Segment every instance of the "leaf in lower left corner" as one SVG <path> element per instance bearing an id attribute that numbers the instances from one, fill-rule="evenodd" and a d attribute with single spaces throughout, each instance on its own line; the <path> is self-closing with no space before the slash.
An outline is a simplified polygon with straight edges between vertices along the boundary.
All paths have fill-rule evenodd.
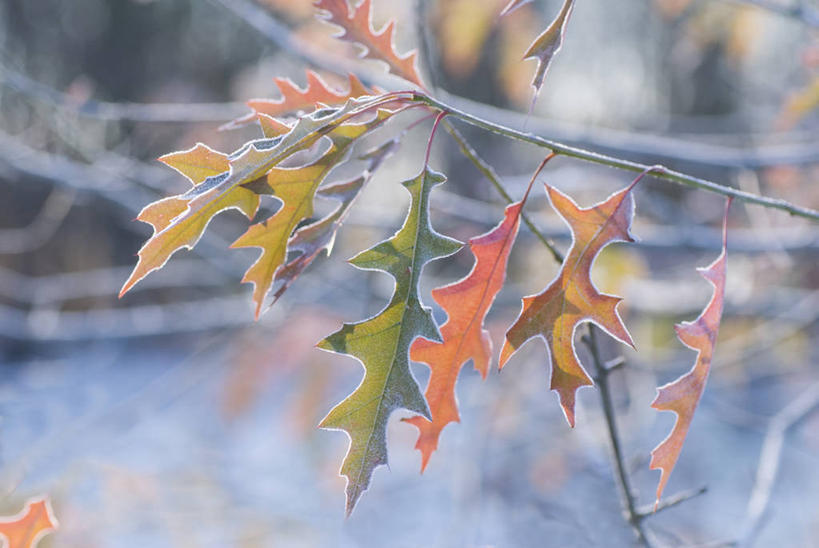
<path id="1" fill-rule="evenodd" d="M 5 539 L 5 544 L 0 543 L 7 548 L 34 548 L 47 533 L 58 528 L 58 523 L 53 515 L 48 498 L 41 498 L 28 501 L 24 509 L 16 515 L 6 518 L 0 517 L 0 540 Z"/>

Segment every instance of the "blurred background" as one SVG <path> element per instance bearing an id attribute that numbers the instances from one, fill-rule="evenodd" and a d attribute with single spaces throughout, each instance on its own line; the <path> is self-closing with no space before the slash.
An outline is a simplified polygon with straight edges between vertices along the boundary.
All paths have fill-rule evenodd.
<path id="1" fill-rule="evenodd" d="M 463 424 L 448 426 L 424 476 L 413 428 L 395 412 L 389 427 L 390 467 L 380 467 L 350 520 L 344 520 L 344 480 L 336 476 L 348 439 L 314 427 L 327 411 L 360 382 L 361 368 L 354 360 L 321 352 L 312 345 L 345 321 L 356 321 L 382 309 L 393 289 L 387 275 L 357 271 L 344 260 L 394 232 L 407 208 L 407 194 L 396 184 L 418 172 L 430 125 L 416 127 L 378 173 L 343 228 L 332 256 L 317 262 L 259 322 L 254 322 L 249 286 L 238 283 L 258 251 L 226 249 L 247 225 L 235 211 L 218 216 L 194 252 L 181 251 L 119 301 L 116 296 L 151 228 L 133 220 L 144 204 L 186 190 L 185 180 L 153 159 L 200 142 L 226 152 L 259 135 L 258 127 L 219 132 L 220 125 L 246 112 L 244 100 L 277 96 L 273 76 L 305 83 L 305 68 L 316 68 L 328 82 L 344 87 L 327 55 L 347 57 L 366 83 L 381 83 L 382 66 L 356 59 L 356 49 L 331 39 L 335 29 L 315 19 L 310 0 L 3 0 L 0 9 L 0 515 L 14 515 L 30 495 L 50 494 L 61 528 L 40 545 L 90 547 L 441 546 L 631 546 L 634 537 L 622 517 L 598 395 L 591 389 L 580 390 L 577 429 L 568 429 L 549 385 L 546 353 L 540 342 L 527 345 L 503 371 L 484 382 L 467 366 L 457 387 Z M 633 0 L 577 2 L 562 52 L 554 62 L 532 117 L 526 120 L 535 63 L 519 61 L 526 48 L 559 9 L 559 0 L 537 0 L 498 21 L 505 0 L 373 1 L 376 26 L 396 17 L 398 52 L 421 46 L 427 78 L 447 102 L 500 123 L 620 157 L 668 167 L 808 207 L 819 208 L 819 4 L 814 1 Z M 819 232 L 816 223 L 736 202 L 729 218 L 728 292 L 711 378 L 666 495 L 706 485 L 709 492 L 648 519 L 646 525 L 665 546 L 712 546 L 744 539 L 757 546 L 815 546 L 819 533 L 819 326 Z M 609 246 L 594 265 L 594 281 L 601 290 L 626 297 L 620 308 L 640 352 L 604 340 L 604 359 L 625 355 L 628 364 L 612 376 L 622 443 L 641 504 L 652 504 L 659 473 L 648 470 L 648 452 L 669 433 L 674 417 L 649 408 L 656 388 L 690 369 L 695 355 L 674 338 L 673 323 L 694 319 L 710 297 L 710 286 L 694 271 L 720 254 L 721 196 L 648 179 L 636 188 L 638 244 Z M 431 165 L 451 179 L 433 194 L 433 221 L 439 231 L 465 241 L 500 220 L 504 203 L 444 131 L 438 135 Z M 510 260 L 509 279 L 489 317 L 496 346 L 519 311 L 520 297 L 542 290 L 558 270 L 550 255 L 524 227 Z M 540 177 L 589 206 L 629 182 L 630 175 L 558 157 Z M 463 127 L 470 141 L 497 170 L 513 195 L 519 198 L 543 151 Z M 566 250 L 569 232 L 550 208 L 540 186 L 527 207 L 540 228 Z M 467 273 L 471 259 L 465 251 L 425 269 L 424 294 Z M 423 387 L 428 371 L 419 364 L 414 370 Z"/>

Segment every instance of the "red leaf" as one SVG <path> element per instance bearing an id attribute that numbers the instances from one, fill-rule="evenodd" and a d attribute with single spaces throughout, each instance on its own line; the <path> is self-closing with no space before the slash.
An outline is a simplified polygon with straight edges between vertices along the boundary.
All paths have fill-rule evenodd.
<path id="1" fill-rule="evenodd" d="M 517 235 L 523 201 L 507 206 L 503 221 L 490 231 L 469 241 L 469 247 L 475 257 L 475 262 L 469 274 L 461 280 L 432 291 L 433 299 L 448 313 L 448 321 L 440 328 L 442 343 L 422 338 L 416 339 L 410 350 L 410 356 L 412 360 L 429 364 L 431 375 L 425 395 L 429 407 L 432 420 L 420 416 L 404 419 L 420 430 L 416 448 L 422 452 L 422 472 L 426 467 L 431 454 L 437 447 L 439 436 L 444 427 L 451 422 L 460 422 L 454 387 L 462 365 L 471 359 L 475 368 L 485 379 L 492 353 L 492 344 L 488 333 L 484 328 L 485 317 L 495 297 L 504 283 L 509 253 Z"/>
<path id="2" fill-rule="evenodd" d="M 414 50 L 402 56 L 397 53 L 393 44 L 393 35 L 395 22 L 391 20 L 379 31 L 374 30 L 371 23 L 372 16 L 371 12 L 372 4 L 371 0 L 363 0 L 357 7 L 350 9 L 347 0 L 318 0 L 315 4 L 316 8 L 327 13 L 326 20 L 344 29 L 335 37 L 343 40 L 353 42 L 363 46 L 366 50 L 363 57 L 384 61 L 388 65 L 391 72 L 400 77 L 423 88 L 423 84 L 416 67 L 416 54 Z"/>

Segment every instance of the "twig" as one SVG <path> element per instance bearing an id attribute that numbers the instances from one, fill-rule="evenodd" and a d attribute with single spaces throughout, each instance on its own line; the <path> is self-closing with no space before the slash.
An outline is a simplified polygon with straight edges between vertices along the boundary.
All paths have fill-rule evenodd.
<path id="1" fill-rule="evenodd" d="M 547 148 L 559 154 L 602 165 L 640 173 L 652 168 L 650 166 L 601 154 L 570 146 L 535 135 L 490 122 L 458 109 L 420 92 L 416 92 L 413 97 L 414 100 L 446 112 L 452 116 L 472 125 L 486 130 L 492 133 Z M 664 168 L 660 170 L 656 169 L 650 174 L 656 178 L 712 192 L 762 206 L 783 210 L 795 215 L 819 222 L 819 211 L 795 205 L 784 200 L 760 196 L 742 191 L 704 179 Z"/>
<path id="2" fill-rule="evenodd" d="M 643 158 L 673 162 L 684 162 L 691 165 L 735 169 L 757 169 L 781 165 L 811 165 L 819 162 L 819 142 L 809 138 L 794 142 L 786 141 L 782 144 L 770 144 L 755 146 L 731 146 L 710 142 L 699 142 L 667 135 L 638 132 L 594 126 L 589 126 L 538 117 L 488 104 L 440 91 L 435 95 L 452 106 L 498 124 L 515 128 L 526 127 L 527 131 L 541 135 L 549 135 L 551 139 L 575 146 L 586 147 L 611 155 L 622 156 L 636 160 Z M 766 136 L 762 135 L 755 138 L 764 141 Z"/>
<path id="3" fill-rule="evenodd" d="M 506 190 L 499 177 L 490 164 L 484 161 L 457 130 L 446 120 L 444 124 L 447 130 L 459 146 L 462 152 L 484 175 L 491 183 L 498 193 L 503 197 L 506 202 L 511 204 L 515 201 Z M 522 212 L 521 218 L 530 230 L 551 253 L 555 260 L 559 263 L 563 262 L 563 256 L 557 249 L 553 243 L 534 225 L 529 216 Z"/>
<path id="4" fill-rule="evenodd" d="M 691 499 L 706 493 L 707 491 L 707 486 L 700 486 L 702 487 L 681 492 L 675 495 L 662 500 L 655 510 L 653 504 L 642 506 L 637 509 L 637 513 L 644 518 L 647 518 L 664 510 L 671 508 Z"/>
<path id="5" fill-rule="evenodd" d="M 779 468 L 786 433 L 805 418 L 813 411 L 819 407 L 819 382 L 816 382 L 804 391 L 771 419 L 762 447 L 754 486 L 750 496 L 746 512 L 746 517 L 738 543 L 739 546 L 750 546 L 761 526 L 768 507 Z"/>
<path id="6" fill-rule="evenodd" d="M 590 352 L 595 369 L 595 379 L 601 399 L 601 403 L 605 418 L 612 450 L 612 458 L 614 462 L 618 486 L 621 494 L 626 519 L 631 526 L 639 542 L 645 546 L 650 547 L 652 543 L 647 534 L 642 522 L 646 516 L 639 512 L 636 505 L 636 498 L 633 492 L 622 451 L 616 420 L 616 415 L 610 389 L 608 376 L 611 371 L 607 369 L 600 356 L 598 344 L 596 338 L 596 328 L 591 322 L 588 326 L 588 335 L 582 338 Z"/>
<path id="7" fill-rule="evenodd" d="M 237 117 L 246 112 L 247 108 L 243 103 L 183 103 L 175 104 L 153 103 L 149 104 L 108 102 L 91 99 L 80 101 L 49 86 L 36 81 L 21 73 L 14 70 L 7 66 L 0 66 L 0 83 L 24 95 L 28 98 L 42 102 L 59 109 L 67 110 L 87 117 L 110 121 L 159 122 L 223 122 Z"/>

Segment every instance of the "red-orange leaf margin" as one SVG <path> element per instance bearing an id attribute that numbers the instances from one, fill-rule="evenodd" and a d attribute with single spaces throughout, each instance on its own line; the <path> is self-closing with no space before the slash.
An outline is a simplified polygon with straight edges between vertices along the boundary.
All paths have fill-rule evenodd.
<path id="1" fill-rule="evenodd" d="M 651 452 L 650 470 L 661 469 L 661 475 L 656 494 L 655 508 L 660 499 L 672 471 L 678 459 L 695 411 L 703 393 L 710 369 L 723 310 L 726 278 L 727 228 L 727 217 L 730 198 L 726 204 L 725 217 L 723 223 L 723 244 L 722 251 L 718 258 L 707 267 L 698 269 L 699 273 L 710 282 L 714 289 L 712 297 L 699 317 L 692 322 L 684 322 L 675 326 L 678 338 L 686 346 L 697 351 L 696 361 L 691 370 L 674 381 L 658 388 L 658 394 L 650 406 L 661 411 L 672 411 L 678 415 L 671 433 Z"/>
<path id="2" fill-rule="evenodd" d="M 577 388 L 594 384 L 575 354 L 574 335 L 576 328 L 581 322 L 592 321 L 618 340 L 633 347 L 633 342 L 617 311 L 621 298 L 600 293 L 591 281 L 590 269 L 598 253 L 610 243 L 619 241 L 634 242 L 630 229 L 635 205 L 630 190 L 642 176 L 630 185 L 590 208 L 581 208 L 568 196 L 546 184 L 546 188 L 551 204 L 571 229 L 573 242 L 556 278 L 542 293 L 524 298 L 520 315 L 507 332 L 500 358 L 500 367 L 504 366 L 511 356 L 529 339 L 539 336 L 545 341 L 552 361 L 551 389 L 558 392 L 561 407 L 571 427 L 575 425 L 575 399 Z"/>
<path id="3" fill-rule="evenodd" d="M 273 118 L 289 115 L 303 111 L 311 111 L 318 105 L 336 106 L 344 103 L 349 99 L 378 94 L 380 90 L 366 87 L 354 74 L 348 74 L 348 92 L 333 89 L 315 72 L 311 70 L 306 70 L 306 84 L 304 88 L 299 88 L 290 78 L 273 78 L 281 96 L 279 99 L 251 99 L 246 104 L 254 111 L 226 124 L 219 128 L 224 130 L 238 128 L 253 122 L 261 115 Z"/>
<path id="4" fill-rule="evenodd" d="M 423 83 L 417 71 L 417 54 L 414 50 L 404 55 L 399 55 L 394 48 L 393 39 L 395 24 L 394 20 L 388 21 L 382 29 L 378 31 L 374 30 L 371 23 L 372 0 L 364 0 L 356 7 L 350 8 L 347 0 L 317 0 L 313 5 L 326 14 L 325 19 L 343 29 L 335 38 L 356 43 L 362 46 L 365 50 L 363 57 L 383 61 L 388 65 L 390 72 L 406 80 L 423 88 Z"/>
<path id="5" fill-rule="evenodd" d="M 58 528 L 59 524 L 54 515 L 48 497 L 39 497 L 27 501 L 23 510 L 14 516 L 6 517 L 0 517 L 0 546 L 7 548 L 34 548 L 45 535 Z"/>
<path id="6" fill-rule="evenodd" d="M 448 319 L 440 328 L 442 343 L 422 338 L 416 339 L 410 350 L 410 356 L 413 361 L 425 363 L 430 367 L 431 374 L 425 395 L 432 420 L 419 416 L 403 419 L 419 428 L 419 436 L 415 448 L 422 452 L 421 472 L 425 470 L 431 455 L 437 448 L 440 433 L 447 424 L 460 421 L 455 392 L 455 385 L 462 366 L 471 359 L 475 368 L 485 379 L 492 354 L 492 343 L 488 332 L 484 327 L 484 320 L 497 294 L 503 286 L 509 254 L 518 232 L 523 201 L 506 206 L 503 220 L 490 231 L 469 240 L 469 247 L 475 258 L 472 270 L 461 280 L 433 290 L 432 297 L 448 315 Z"/>

